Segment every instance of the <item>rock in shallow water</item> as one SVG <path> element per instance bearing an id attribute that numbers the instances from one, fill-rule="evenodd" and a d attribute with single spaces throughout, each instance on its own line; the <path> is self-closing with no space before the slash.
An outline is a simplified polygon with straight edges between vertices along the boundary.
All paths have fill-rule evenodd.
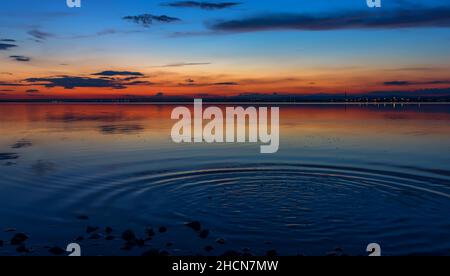
<path id="1" fill-rule="evenodd" d="M 186 224 L 186 226 L 192 229 L 197 232 L 201 231 L 201 229 L 202 227 L 200 222 L 198 221 L 192 221 L 194 222 L 190 222 Z"/>
<path id="2" fill-rule="evenodd" d="M 24 245 L 20 245 L 22 246 L 17 247 L 16 251 L 19 253 L 30 253 L 32 252 L 31 249 L 28 248 Z"/>
<path id="3" fill-rule="evenodd" d="M 61 255 L 67 252 L 63 249 L 59 247 L 53 247 L 48 250 L 51 254 L 56 255 Z"/>
<path id="4" fill-rule="evenodd" d="M 145 240 L 141 239 L 137 239 L 136 242 L 136 244 L 140 247 L 146 246 L 145 245 Z"/>
<path id="5" fill-rule="evenodd" d="M 89 226 L 86 228 L 86 232 L 89 234 L 90 234 L 99 230 L 99 227 L 95 227 Z"/>
<path id="6" fill-rule="evenodd" d="M 91 240 L 97 240 L 102 238 L 102 235 L 101 235 L 97 233 L 93 233 L 89 238 Z"/>
<path id="7" fill-rule="evenodd" d="M 209 236 L 210 232 L 209 230 L 204 230 L 200 232 L 199 235 L 200 238 L 205 239 Z"/>
<path id="8" fill-rule="evenodd" d="M 216 240 L 216 243 L 223 245 L 226 243 L 225 239 L 221 238 L 220 238 Z"/>
<path id="9" fill-rule="evenodd" d="M 152 229 L 154 228 L 149 227 L 146 229 L 146 233 L 149 238 L 153 238 L 155 235 L 156 234 L 154 230 Z"/>
<path id="10" fill-rule="evenodd" d="M 167 232 L 167 228 L 163 226 L 159 228 L 159 233 L 163 233 Z"/>
<path id="11" fill-rule="evenodd" d="M 122 233 L 122 239 L 128 242 L 130 242 L 136 240 L 136 237 L 133 231 L 131 230 L 127 230 Z"/>
<path id="12" fill-rule="evenodd" d="M 11 240 L 11 245 L 20 245 L 24 242 L 30 238 L 25 234 L 23 233 L 19 233 L 15 235 L 14 235 L 12 239 Z"/>
<path id="13" fill-rule="evenodd" d="M 84 240 L 84 237 L 80 236 L 78 237 L 77 237 L 75 241 L 80 242 Z"/>

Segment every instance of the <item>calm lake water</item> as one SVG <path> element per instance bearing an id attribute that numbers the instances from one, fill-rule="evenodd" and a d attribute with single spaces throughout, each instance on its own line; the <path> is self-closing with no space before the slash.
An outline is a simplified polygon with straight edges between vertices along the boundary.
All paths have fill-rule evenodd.
<path id="1" fill-rule="evenodd" d="M 33 248 L 35 255 L 48 255 L 47 245 L 64 247 L 79 236 L 89 237 L 85 230 L 87 226 L 112 227 L 117 240 L 86 240 L 81 243 L 84 255 L 138 255 L 151 248 L 164 249 L 174 255 L 219 255 L 230 249 L 241 251 L 246 247 L 255 255 L 264 255 L 268 249 L 276 249 L 280 255 L 324 255 L 338 246 L 350 254 L 365 254 L 365 248 L 371 242 L 381 243 L 384 255 L 423 254 L 450 254 L 450 105 L 287 105 L 280 108 L 280 151 L 272 155 L 261 155 L 259 144 L 174 144 L 169 136 L 174 121 L 170 120 L 172 105 L 5 104 L 1 104 L 0 112 L 0 239 L 9 240 L 14 233 L 2 229 L 14 228 L 29 235 L 28 246 Z M 122 250 L 121 232 L 130 228 L 140 237 L 147 226 L 166 226 L 168 231 L 155 237 L 146 247 Z M 184 224 L 197 219 L 211 233 L 205 240 Z M 0 255 L 17 254 L 15 248 L 6 244 L 0 248 Z M 225 245 L 216 244 L 218 237 L 227 240 Z M 81 215 L 90 216 L 88 221 L 76 219 Z M 215 247 L 211 253 L 203 249 L 208 245 Z M 167 242 L 173 242 L 173 246 L 166 248 Z"/>

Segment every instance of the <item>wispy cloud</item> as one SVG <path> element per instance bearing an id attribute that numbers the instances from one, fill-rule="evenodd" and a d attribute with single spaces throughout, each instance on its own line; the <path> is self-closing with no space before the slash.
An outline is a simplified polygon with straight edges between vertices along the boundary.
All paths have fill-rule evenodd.
<path id="1" fill-rule="evenodd" d="M 29 57 L 18 55 L 13 55 L 11 56 L 10 57 L 10 58 L 20 62 L 27 62 L 31 61 L 31 58 Z"/>
<path id="2" fill-rule="evenodd" d="M 11 48 L 17 47 L 17 45 L 8 43 L 0 43 L 0 50 L 9 50 Z"/>
<path id="3" fill-rule="evenodd" d="M 383 85 L 388 86 L 404 86 L 423 85 L 435 85 L 446 84 L 450 84 L 450 80 L 432 80 L 430 81 L 394 81 L 384 82 Z"/>
<path id="4" fill-rule="evenodd" d="M 163 65 L 157 66 L 153 66 L 157 68 L 172 67 L 177 67 L 192 66 L 209 65 L 212 63 L 208 62 L 182 62 L 180 63 L 175 63 Z"/>
<path id="5" fill-rule="evenodd" d="M 445 6 L 441 7 L 425 7 L 421 9 L 405 8 L 394 9 L 394 10 L 387 9 L 379 11 L 353 11 L 328 14 L 321 14 L 317 15 L 288 13 L 259 15 L 232 20 L 219 21 L 210 25 L 209 29 L 220 32 L 246 32 L 276 30 L 303 30 L 310 31 L 331 30 L 354 29 L 388 29 L 405 28 L 428 27 L 450 27 L 450 6 Z"/>
<path id="6" fill-rule="evenodd" d="M 164 15 L 158 16 L 150 14 L 141 14 L 143 15 L 131 16 L 127 16 L 123 17 L 123 20 L 131 21 L 132 22 L 138 24 L 147 28 L 155 22 L 155 21 L 161 23 L 169 23 L 179 21 L 181 20 L 179 18 L 171 17 Z"/>
<path id="7" fill-rule="evenodd" d="M 49 38 L 54 36 L 53 34 L 41 31 L 37 29 L 33 29 L 28 32 L 28 34 L 32 36 L 36 41 L 40 42 L 45 40 Z"/>
<path id="8" fill-rule="evenodd" d="M 102 76 L 143 76 L 145 75 L 139 72 L 121 71 L 102 71 L 104 72 L 95 73 L 91 75 Z"/>
<path id="9" fill-rule="evenodd" d="M 237 86 L 240 84 L 236 82 L 226 82 L 208 83 L 198 83 L 194 81 L 189 79 L 184 83 L 179 83 L 178 86 L 183 87 L 199 87 L 218 86 Z"/>
<path id="10" fill-rule="evenodd" d="M 198 8 L 206 10 L 216 10 L 228 8 L 240 5 L 240 3 L 236 2 L 218 2 L 188 1 L 176 1 L 178 2 L 173 2 L 164 4 L 162 5 L 167 6 L 179 8 Z"/>
<path id="11" fill-rule="evenodd" d="M 144 31 L 142 30 L 125 30 L 115 29 L 109 28 L 111 29 L 106 29 L 99 31 L 95 33 L 85 34 L 74 35 L 69 37 L 69 38 L 74 39 L 80 39 L 95 38 L 100 36 L 119 35 L 129 35 L 134 34 L 141 33 Z"/>
<path id="12" fill-rule="evenodd" d="M 13 82 L 4 82 L 0 81 L 0 86 L 13 87 L 17 87 L 22 86 L 24 85 L 19 83 Z"/>
<path id="13" fill-rule="evenodd" d="M 13 39 L 0 39 L 0 42 L 5 42 L 14 43 L 17 41 Z"/>

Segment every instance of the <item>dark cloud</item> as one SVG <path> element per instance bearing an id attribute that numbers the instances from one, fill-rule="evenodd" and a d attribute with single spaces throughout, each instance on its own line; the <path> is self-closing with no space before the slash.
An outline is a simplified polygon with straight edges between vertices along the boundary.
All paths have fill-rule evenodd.
<path id="1" fill-rule="evenodd" d="M 195 81 L 191 80 L 187 80 L 185 81 L 187 82 L 178 84 L 178 86 L 187 87 L 197 87 L 216 86 L 236 86 L 240 84 L 236 82 L 227 82 L 209 83 L 196 83 Z"/>
<path id="2" fill-rule="evenodd" d="M 127 16 L 123 17 L 123 20 L 131 21 L 132 22 L 141 25 L 145 27 L 148 27 L 154 23 L 155 21 L 161 23 L 169 23 L 179 21 L 181 20 L 179 18 L 171 17 L 164 15 L 159 16 L 148 14 L 142 14 L 144 15 L 131 16 Z"/>
<path id="3" fill-rule="evenodd" d="M 102 88 L 123 89 L 126 87 L 120 83 L 122 82 L 116 80 L 99 78 L 94 78 L 71 76 L 59 76 L 61 77 L 39 78 L 31 78 L 24 80 L 27 82 L 36 85 L 41 85 L 49 88 L 56 87 L 62 87 L 66 89 L 83 88 Z"/>
<path id="4" fill-rule="evenodd" d="M 155 85 L 155 83 L 148 81 L 132 81 L 130 82 L 123 82 L 123 85 L 128 86 L 136 86 L 151 85 Z"/>
<path id="5" fill-rule="evenodd" d="M 0 42 L 5 42 L 14 43 L 17 41 L 13 39 L 0 39 Z"/>
<path id="6" fill-rule="evenodd" d="M 384 85 L 387 86 L 404 86 L 411 85 L 411 82 L 407 81 L 391 81 L 387 82 L 384 82 Z"/>
<path id="7" fill-rule="evenodd" d="M 8 86 L 15 87 L 24 86 L 23 84 L 11 82 L 4 82 L 0 81 L 0 86 Z"/>
<path id="8" fill-rule="evenodd" d="M 95 73 L 91 75 L 102 76 L 143 76 L 145 75 L 139 72 L 121 71 L 102 71 L 104 72 Z"/>
<path id="9" fill-rule="evenodd" d="M 0 89 L 0 92 L 14 92 L 14 90 L 8 89 Z"/>
<path id="10" fill-rule="evenodd" d="M 212 10 L 223 9 L 233 7 L 239 5 L 240 5 L 240 3 L 234 2 L 210 2 L 190 1 L 176 1 L 178 2 L 173 2 L 165 4 L 164 5 L 172 7 L 183 8 L 198 8 L 206 10 Z"/>
<path id="11" fill-rule="evenodd" d="M 25 91 L 27 92 L 25 93 L 39 93 L 40 91 L 36 89 L 30 89 Z"/>
<path id="12" fill-rule="evenodd" d="M 139 72 L 127 71 L 120 71 L 109 70 L 95 73 L 94 73 L 89 76 L 69 76 L 65 75 L 40 78 L 29 78 L 22 81 L 22 84 L 42 86 L 49 88 L 58 87 L 62 87 L 66 89 L 83 88 L 101 88 L 124 89 L 129 86 L 148 85 L 153 85 L 153 83 L 145 80 L 144 81 L 145 75 Z"/>
<path id="13" fill-rule="evenodd" d="M 157 67 L 176 67 L 193 66 L 205 65 L 209 65 L 212 63 L 206 62 L 202 62 L 188 63 L 185 62 L 181 63 L 176 63 L 163 65 L 159 66 L 154 66 Z"/>
<path id="14" fill-rule="evenodd" d="M 136 77 L 126 77 L 121 80 L 127 81 L 131 81 L 136 80 L 142 78 L 138 76 Z"/>
<path id="15" fill-rule="evenodd" d="M 17 55 L 12 55 L 14 56 L 10 56 L 10 58 L 20 62 L 27 62 L 31 61 L 31 58 L 25 56 Z"/>
<path id="16" fill-rule="evenodd" d="M 388 86 L 403 86 L 422 85 L 433 85 L 446 84 L 450 84 L 450 80 L 434 80 L 430 81 L 425 81 L 421 82 L 413 81 L 394 81 L 384 82 L 383 85 Z"/>
<path id="17" fill-rule="evenodd" d="M 268 14 L 232 20 L 217 22 L 209 26 L 211 30 L 222 32 L 245 32 L 275 30 L 305 30 L 309 31 L 330 30 L 353 29 L 388 29 L 403 28 L 426 27 L 450 27 L 450 6 L 445 6 L 441 7 L 425 7 L 421 9 L 405 8 L 376 10 L 372 10 L 351 12 L 345 12 L 315 15 L 286 13 L 284 14 Z"/>
<path id="18" fill-rule="evenodd" d="M 54 36 L 53 34 L 45 32 L 35 29 L 33 30 L 31 30 L 27 33 L 30 35 L 35 39 L 40 42 L 41 41 L 46 40 L 46 39 Z"/>
<path id="19" fill-rule="evenodd" d="M 16 47 L 18 46 L 13 44 L 7 43 L 0 43 L 0 50 L 10 50 L 8 49 Z"/>
<path id="20" fill-rule="evenodd" d="M 240 84 L 236 82 L 218 82 L 220 83 L 215 83 L 212 85 L 221 86 L 235 86 Z"/>

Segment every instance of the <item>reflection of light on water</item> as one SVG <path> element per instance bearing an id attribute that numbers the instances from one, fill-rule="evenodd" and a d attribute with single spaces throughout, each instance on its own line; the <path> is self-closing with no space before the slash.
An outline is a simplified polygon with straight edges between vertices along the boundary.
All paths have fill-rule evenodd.
<path id="1" fill-rule="evenodd" d="M 281 106 L 280 111 L 280 152 L 264 159 L 253 145 L 193 145 L 180 147 L 171 141 L 170 132 L 173 122 L 169 116 L 174 106 L 132 105 L 7 105 L 0 107 L 0 153 L 15 154 L 14 164 L 3 166 L 0 162 L 0 186 L 9 194 L 0 193 L 0 220 L 26 225 L 31 229 L 48 221 L 62 222 L 73 213 L 92 213 L 121 223 L 125 220 L 142 225 L 167 224 L 173 227 L 191 219 L 200 220 L 211 228 L 213 234 L 237 241 L 247 240 L 257 247 L 270 239 L 286 249 L 325 244 L 327 248 L 334 247 L 337 240 L 351 246 L 356 240 L 365 242 L 384 241 L 397 247 L 384 249 L 393 252 L 421 250 L 416 244 L 429 245 L 427 252 L 437 252 L 450 243 L 436 239 L 448 231 L 449 217 L 450 174 L 448 170 L 450 143 L 450 109 L 448 105 L 396 105 L 383 103 L 371 105 L 315 105 Z M 21 140 L 28 141 L 30 146 L 18 146 Z"/>

